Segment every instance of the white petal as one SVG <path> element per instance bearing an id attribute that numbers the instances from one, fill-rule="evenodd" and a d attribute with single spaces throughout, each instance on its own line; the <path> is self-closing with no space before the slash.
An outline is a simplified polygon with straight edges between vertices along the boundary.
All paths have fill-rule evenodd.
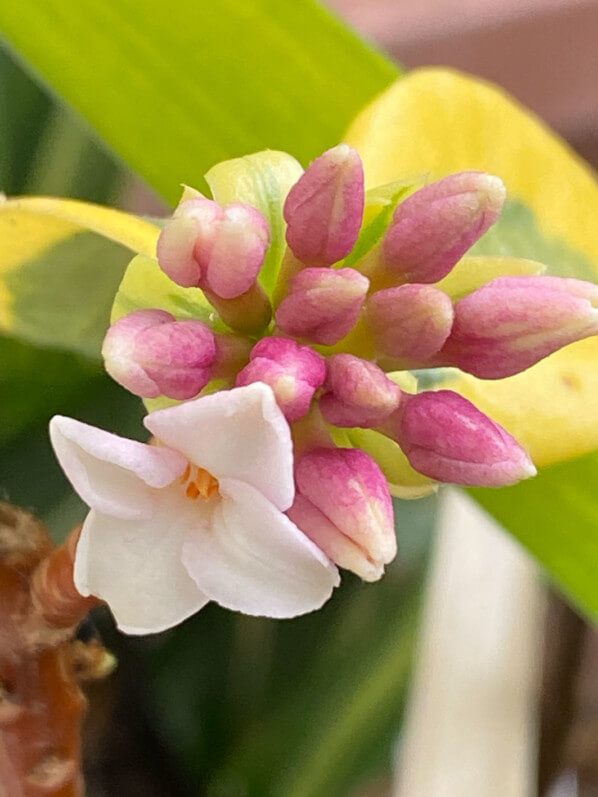
<path id="1" fill-rule="evenodd" d="M 67 417 L 55 416 L 50 423 L 50 437 L 57 457 L 66 475 L 82 499 L 92 508 L 115 517 L 128 518 L 150 517 L 154 509 L 156 498 L 156 488 L 163 488 L 182 475 L 187 465 L 186 459 L 178 452 L 129 440 Z"/>
<path id="2" fill-rule="evenodd" d="M 188 574 L 181 561 L 183 539 L 193 514 L 188 511 L 182 514 L 177 502 L 162 500 L 151 520 L 126 520 L 112 517 L 92 510 L 84 523 L 75 558 L 74 579 L 77 589 L 84 595 L 93 595 L 106 600 L 120 629 L 128 634 L 144 634 L 162 631 L 179 623 L 203 607 L 208 601 Z"/>
<path id="3" fill-rule="evenodd" d="M 277 404 L 272 389 L 263 383 L 254 383 L 247 386 L 219 392 L 173 407 L 153 412 L 145 418 L 145 425 L 159 439 L 168 446 L 183 453 L 187 458 L 219 479 L 226 478 L 238 479 L 252 485 L 280 509 L 286 510 L 292 504 L 294 492 L 292 443 L 288 424 Z"/>
<path id="4" fill-rule="evenodd" d="M 211 530 L 195 529 L 189 532 L 183 545 L 183 562 L 203 592 L 224 607 L 248 614 L 280 618 L 296 616 L 321 608 L 339 582 L 338 571 L 321 551 L 281 512 L 259 492 L 245 483 L 227 479 L 220 482 L 221 499 L 214 509 Z"/>

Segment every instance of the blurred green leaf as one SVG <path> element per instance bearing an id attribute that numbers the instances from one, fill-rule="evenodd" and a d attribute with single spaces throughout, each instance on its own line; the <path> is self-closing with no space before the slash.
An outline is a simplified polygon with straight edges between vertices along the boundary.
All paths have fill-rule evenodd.
<path id="1" fill-rule="evenodd" d="M 0 489 L 2 498 L 31 510 L 47 524 L 55 540 L 61 541 L 73 527 L 84 519 L 88 509 L 73 491 L 57 462 L 50 444 L 47 427 L 51 416 L 56 413 L 68 414 L 81 420 L 129 437 L 146 440 L 148 435 L 142 424 L 142 406 L 140 401 L 113 383 L 99 368 L 71 355 L 40 350 L 0 338 L 0 353 L 5 371 L 11 374 L 9 379 L 0 374 L 0 405 L 3 411 L 3 423 L 0 429 Z"/>
<path id="2" fill-rule="evenodd" d="M 284 4 L 276 0 L 216 0 L 209 4 L 185 0 L 170 5 L 157 0 L 106 0 L 102 3 L 78 4 L 63 0 L 23 0 L 18 4 L 4 3 L 0 8 L 0 28 L 15 49 L 65 98 L 82 113 L 110 146 L 173 203 L 178 197 L 180 182 L 201 187 L 203 175 L 213 163 L 267 147 L 288 151 L 304 163 L 338 141 L 358 109 L 397 76 L 397 68 L 367 46 L 313 0 L 296 0 Z"/>
<path id="3" fill-rule="evenodd" d="M 19 342 L 0 337 L 0 405 L 1 409 L 0 446 L 40 419 L 48 419 L 53 414 L 64 410 L 85 395 L 101 375 L 100 368 L 71 355 L 50 351 L 43 351 Z"/>
<path id="4" fill-rule="evenodd" d="M 556 276 L 573 277 L 592 281 L 596 281 L 597 267 L 585 255 L 557 236 L 550 236 L 542 232 L 532 210 L 521 201 L 507 200 L 500 218 L 496 223 L 468 253 L 468 255 L 488 255 L 511 256 L 535 260 L 547 266 L 547 272 Z"/>
<path id="5" fill-rule="evenodd" d="M 572 602 L 594 622 L 598 622 L 598 490 L 598 453 L 593 453 L 576 460 L 546 468 L 534 479 L 502 490 L 478 489 L 470 490 L 478 502 L 523 543 L 542 564 Z"/>
<path id="6" fill-rule="evenodd" d="M 401 554 L 381 582 L 367 585 L 345 572 L 342 586 L 321 611 L 287 622 L 241 616 L 210 606 L 179 629 L 156 640 L 133 640 L 128 644 L 142 654 L 152 686 L 154 714 L 158 719 L 163 737 L 175 746 L 196 793 L 217 797 L 242 794 L 251 797 L 318 797 L 349 794 L 356 785 L 391 770 L 393 746 L 402 715 L 416 638 L 421 590 L 435 522 L 436 500 L 432 497 L 418 502 L 396 502 Z"/>
<path id="7" fill-rule="evenodd" d="M 14 337 L 45 347 L 54 347 L 82 354 L 94 359 L 99 359 L 102 341 L 110 322 L 110 308 L 132 252 L 126 248 L 88 232 L 77 232 L 50 246 L 39 255 L 29 259 L 7 272 L 2 282 L 11 299 L 9 329 Z"/>

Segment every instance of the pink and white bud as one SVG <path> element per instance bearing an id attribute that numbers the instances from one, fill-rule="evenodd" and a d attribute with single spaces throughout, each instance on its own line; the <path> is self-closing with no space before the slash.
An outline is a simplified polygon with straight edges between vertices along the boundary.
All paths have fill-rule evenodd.
<path id="1" fill-rule="evenodd" d="M 329 266 L 347 256 L 356 242 L 362 222 L 364 209 L 364 176 L 362 163 L 358 152 L 346 144 L 340 144 L 326 152 L 314 161 L 291 189 L 284 204 L 284 217 L 287 223 L 286 240 L 293 253 L 302 263 L 313 266 Z"/>
<path id="2" fill-rule="evenodd" d="M 420 189 L 398 206 L 383 242 L 383 256 L 385 265 L 411 282 L 426 283 L 436 282 L 446 276 L 465 253 L 499 218 L 506 195 L 506 189 L 500 178 L 481 172 L 469 171 L 452 175 Z"/>
<path id="3" fill-rule="evenodd" d="M 369 286 L 369 280 L 355 269 L 349 268 L 338 269 L 318 268 L 307 268 L 293 277 L 289 284 L 289 292 L 278 307 L 275 316 L 277 324 L 284 333 L 322 345 L 333 345 L 346 336 L 355 326 L 365 300 Z"/>
<path id="4" fill-rule="evenodd" d="M 342 427 L 357 427 L 370 428 L 378 426 L 386 420 L 390 414 L 398 408 L 401 398 L 401 390 L 378 366 L 373 363 L 350 354 L 343 353 L 330 356 L 327 360 L 326 392 L 320 398 L 319 405 L 323 416 L 328 423 Z"/>
<path id="5" fill-rule="evenodd" d="M 326 374 L 326 369 L 323 357 L 308 347 L 300 345 L 292 340 L 276 337 L 267 337 L 258 342 L 251 352 L 250 361 L 237 375 L 236 386 L 243 386 L 255 382 L 263 382 L 271 387 L 280 408 L 289 422 L 295 421 L 307 415 L 315 391 L 323 384 Z"/>
<path id="6" fill-rule="evenodd" d="M 144 398 L 154 398 L 161 396 L 182 400 L 194 397 L 204 388 L 211 378 L 211 368 L 216 356 L 214 336 L 210 328 L 202 322 L 194 320 L 178 321 L 170 313 L 160 310 L 140 310 L 125 316 L 111 326 L 104 340 L 102 351 L 107 372 L 120 384 L 133 393 Z"/>
<path id="7" fill-rule="evenodd" d="M 294 504 L 288 513 L 292 520 L 336 563 L 355 572 L 367 581 L 377 580 L 383 573 L 384 565 L 394 560 L 397 550 L 392 502 L 385 477 L 373 459 L 359 449 L 315 448 L 302 456 L 296 464 L 295 473 L 297 491 Z"/>
<path id="8" fill-rule="evenodd" d="M 440 354 L 441 361 L 483 378 L 490 379 L 502 378 L 521 372 L 560 348 L 577 340 L 598 334 L 598 285 L 580 280 L 547 276 L 497 278 L 456 303 L 453 329 Z"/>
<path id="9" fill-rule="evenodd" d="M 416 395 L 405 395 L 400 408 L 381 429 L 398 442 L 414 469 L 438 481 L 473 486 L 501 487 L 536 475 L 536 470 L 528 454 L 506 430 L 483 413 L 461 395 L 448 390 L 422 392 Z"/>
<path id="10" fill-rule="evenodd" d="M 453 321 L 453 306 L 450 298 L 443 292 L 429 285 L 415 284 L 406 284 L 401 286 L 378 291 L 371 296 L 367 303 L 367 323 L 372 332 L 377 351 L 391 358 L 420 362 L 428 360 L 440 350 L 450 333 Z"/>
<path id="11" fill-rule="evenodd" d="M 235 203 L 222 207 L 212 200 L 195 198 L 182 201 L 171 220 L 167 221 L 159 237 L 157 248 L 158 261 L 162 269 L 178 284 L 184 287 L 198 287 L 206 289 L 224 299 L 236 298 L 250 289 L 255 282 L 264 261 L 270 238 L 268 223 L 259 211 L 247 204 Z"/>

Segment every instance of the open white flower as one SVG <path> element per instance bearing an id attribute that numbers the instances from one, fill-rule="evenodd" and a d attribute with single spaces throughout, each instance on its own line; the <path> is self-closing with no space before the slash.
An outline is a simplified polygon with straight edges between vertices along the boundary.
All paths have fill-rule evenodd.
<path id="1" fill-rule="evenodd" d="M 294 500 L 292 443 L 288 424 L 277 405 L 271 388 L 259 382 L 248 386 L 225 391 L 149 414 L 144 423 L 161 445 L 149 445 L 126 439 L 69 418 L 57 416 L 50 422 L 50 435 L 57 457 L 72 485 L 91 509 L 84 524 L 76 554 L 74 577 L 77 588 L 83 595 L 95 595 L 107 601 L 121 630 L 136 634 L 158 632 L 179 623 L 212 600 L 229 609 L 278 618 L 295 616 L 320 608 L 339 581 L 338 572 L 321 551 L 284 514 Z"/>

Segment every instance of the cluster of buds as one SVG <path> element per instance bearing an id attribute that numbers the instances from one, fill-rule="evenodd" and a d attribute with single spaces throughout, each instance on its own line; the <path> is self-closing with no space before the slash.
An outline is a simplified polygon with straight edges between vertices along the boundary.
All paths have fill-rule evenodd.
<path id="1" fill-rule="evenodd" d="M 484 379 L 498 379 L 520 372 L 565 345 L 598 332 L 598 287 L 578 280 L 538 276 L 501 276 L 456 299 L 443 290 L 443 281 L 470 248 L 499 219 L 506 193 L 500 178 L 473 171 L 452 175 L 415 191 L 397 205 L 386 229 L 358 258 L 351 257 L 362 234 L 367 203 L 361 159 L 354 149 L 342 143 L 315 160 L 290 189 L 283 207 L 287 244 L 274 290 L 268 295 L 260 283 L 260 273 L 272 237 L 266 219 L 254 206 L 238 203 L 223 206 L 189 191 L 161 232 L 157 249 L 159 267 L 179 286 L 201 289 L 214 309 L 215 328 L 199 320 L 178 320 L 164 310 L 142 309 L 118 320 L 107 333 L 103 351 L 108 372 L 125 387 L 143 398 L 191 399 L 202 391 L 266 383 L 291 427 L 294 445 L 295 497 L 287 516 L 333 561 L 369 580 L 377 580 L 396 552 L 392 505 L 386 477 L 372 457 L 358 448 L 337 446 L 339 429 L 358 427 L 386 437 L 398 446 L 414 470 L 434 481 L 486 486 L 507 486 L 536 473 L 528 454 L 510 434 L 463 397 L 446 389 L 409 393 L 395 372 L 452 366 Z"/>

